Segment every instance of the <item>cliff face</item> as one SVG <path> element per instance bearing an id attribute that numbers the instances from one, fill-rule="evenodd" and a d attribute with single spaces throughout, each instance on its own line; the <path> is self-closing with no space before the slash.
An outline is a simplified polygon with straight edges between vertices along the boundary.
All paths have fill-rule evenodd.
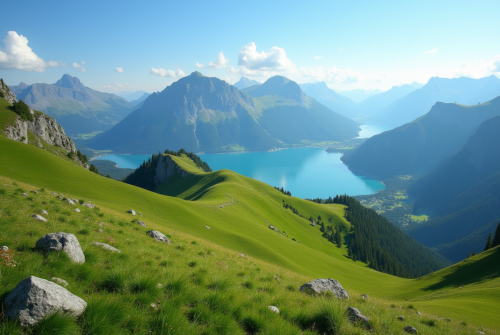
<path id="1" fill-rule="evenodd" d="M 162 156 L 159 157 L 159 159 L 155 171 L 154 179 L 154 183 L 155 189 L 160 185 L 168 180 L 172 176 L 177 174 L 184 178 L 188 177 L 190 174 L 186 171 L 181 168 L 169 155 Z"/>
<path id="2" fill-rule="evenodd" d="M 8 102 L 12 104 L 13 102 L 17 101 L 17 99 L 15 95 L 11 91 L 8 86 L 4 83 L 3 79 L 0 78 L 0 91 L 3 92 L 4 96 L 4 99 L 8 101 Z"/>

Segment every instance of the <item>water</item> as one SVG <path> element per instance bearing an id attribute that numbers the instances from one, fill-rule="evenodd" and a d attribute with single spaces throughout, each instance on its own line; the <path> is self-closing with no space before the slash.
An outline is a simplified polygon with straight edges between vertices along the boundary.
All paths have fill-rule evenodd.
<path id="1" fill-rule="evenodd" d="M 390 127 L 382 125 L 362 125 L 360 126 L 361 130 L 359 133 L 358 138 L 369 138 L 373 136 L 392 129 L 394 127 Z"/>
<path id="2" fill-rule="evenodd" d="M 295 148 L 270 152 L 257 152 L 222 154 L 200 154 L 200 158 L 208 163 L 213 170 L 229 169 L 241 174 L 261 181 L 273 186 L 283 187 L 295 196 L 303 198 L 326 198 L 337 194 L 360 195 L 371 194 L 385 188 L 381 182 L 352 173 L 343 163 L 340 159 L 341 153 L 328 153 L 322 148 Z M 109 155 L 98 158 L 114 161 L 121 167 L 137 168 L 149 155 Z"/>

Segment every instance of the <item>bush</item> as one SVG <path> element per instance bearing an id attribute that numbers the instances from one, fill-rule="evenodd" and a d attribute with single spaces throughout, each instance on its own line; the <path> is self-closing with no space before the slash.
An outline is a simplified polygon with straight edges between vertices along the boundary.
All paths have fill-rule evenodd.
<path id="1" fill-rule="evenodd" d="M 24 101 L 23 100 L 19 100 L 19 102 L 14 102 L 13 105 L 14 112 L 17 114 L 24 120 L 32 121 L 33 119 L 33 117 L 30 111 L 30 109 L 28 105 L 24 103 Z"/>
<path id="2" fill-rule="evenodd" d="M 99 174 L 99 172 L 97 168 L 94 164 L 91 164 L 89 170 L 89 171 L 93 172 L 97 174 Z"/>
<path id="3" fill-rule="evenodd" d="M 5 98 L 4 92 L 2 91 L 0 91 L 0 98 Z"/>

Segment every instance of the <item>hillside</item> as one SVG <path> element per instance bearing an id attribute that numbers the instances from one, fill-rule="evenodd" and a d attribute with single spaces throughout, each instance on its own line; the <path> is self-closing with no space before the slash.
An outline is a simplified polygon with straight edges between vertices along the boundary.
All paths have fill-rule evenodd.
<path id="1" fill-rule="evenodd" d="M 219 79 L 205 76 L 195 72 L 169 86 L 162 92 L 153 94 L 145 100 L 143 105 L 106 133 L 89 141 L 88 146 L 94 149 L 108 149 L 123 153 L 155 153 L 167 149 L 176 151 L 182 148 L 192 152 L 218 152 L 243 150 L 262 151 L 285 147 L 292 144 L 300 144 L 304 141 L 331 141 L 354 137 L 359 129 L 355 123 L 335 113 L 306 96 L 297 84 L 287 80 L 287 85 L 275 84 L 273 78 L 254 89 L 249 88 L 257 98 L 253 98 L 234 87 Z"/>
<path id="2" fill-rule="evenodd" d="M 425 114 L 438 102 L 463 104 L 464 105 L 476 105 L 490 100 L 497 96 L 485 95 L 485 93 L 489 93 L 500 85 L 500 79 L 492 74 L 491 76 L 479 79 L 475 79 L 463 77 L 450 79 L 444 78 L 434 77 L 429 80 L 427 84 L 381 110 L 379 113 L 371 118 L 371 122 L 394 126 L 401 126 Z"/>
<path id="3" fill-rule="evenodd" d="M 361 113 L 363 118 L 366 119 L 372 117 L 391 104 L 404 97 L 418 88 L 407 84 L 408 85 L 394 86 L 389 90 L 369 97 L 365 99 L 361 102 L 356 105 L 356 108 L 360 114 Z"/>
<path id="4" fill-rule="evenodd" d="M 500 117 L 495 117 L 482 123 L 460 151 L 450 157 L 436 169 L 413 184 L 409 190 L 409 194 L 416 199 L 415 209 L 432 214 L 432 219 L 412 230 L 411 234 L 423 244 L 434 247 L 445 244 L 449 244 L 475 234 L 480 229 L 481 241 L 477 241 L 472 247 L 455 250 L 448 245 L 446 253 L 455 260 L 460 260 L 473 250 L 480 251 L 490 231 L 484 228 L 500 221 L 500 149 L 498 145 L 499 141 Z M 462 245 L 467 241 L 461 240 Z"/>
<path id="5" fill-rule="evenodd" d="M 325 82 L 319 82 L 317 83 L 309 83 L 301 84 L 300 86 L 304 92 L 309 96 L 313 98 L 320 103 L 334 111 L 346 117 L 350 118 L 354 118 L 358 116 L 357 108 L 357 104 L 353 101 L 346 97 L 339 94 L 333 90 L 328 87 Z"/>
<path id="6" fill-rule="evenodd" d="M 132 105 L 124 99 L 113 94 L 104 93 L 96 91 L 84 86 L 78 78 L 66 74 L 54 84 L 45 84 L 39 83 L 28 86 L 22 82 L 20 86 L 11 86 L 11 88 L 16 94 L 18 99 L 21 99 L 32 108 L 43 112 L 55 118 L 59 124 L 61 124 L 69 135 L 74 135 L 107 130 L 120 121 L 131 112 Z"/>
<path id="7" fill-rule="evenodd" d="M 372 137 L 365 142 L 354 152 L 345 155 L 341 158 L 351 170 L 361 172 L 367 175 L 376 176 L 383 179 L 398 175 L 422 175 L 434 168 L 446 157 L 458 151 L 485 120 L 500 115 L 500 96 L 484 104 L 472 106 L 468 106 L 453 104 L 436 103 L 428 113 L 410 123 Z"/>

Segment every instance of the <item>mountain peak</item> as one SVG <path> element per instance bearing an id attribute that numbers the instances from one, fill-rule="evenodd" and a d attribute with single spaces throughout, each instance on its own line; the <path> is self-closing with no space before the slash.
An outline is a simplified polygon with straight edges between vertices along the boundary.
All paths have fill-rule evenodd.
<path id="1" fill-rule="evenodd" d="M 78 78 L 70 76 L 69 74 L 64 74 L 60 80 L 58 80 L 55 84 L 56 86 L 68 88 L 76 90 L 83 90 L 85 87 L 80 81 Z"/>
<path id="2" fill-rule="evenodd" d="M 232 85 L 234 86 L 241 90 L 242 89 L 252 86 L 256 85 L 260 85 L 261 83 L 243 76 L 242 76 L 239 81 Z"/>
<path id="3" fill-rule="evenodd" d="M 275 76 L 270 78 L 265 82 L 262 85 L 254 86 L 242 90 L 244 92 L 253 97 L 273 96 L 281 96 L 281 97 L 293 100 L 300 105 L 302 106 L 306 105 L 307 97 L 297 83 L 285 77 L 281 76 Z"/>

